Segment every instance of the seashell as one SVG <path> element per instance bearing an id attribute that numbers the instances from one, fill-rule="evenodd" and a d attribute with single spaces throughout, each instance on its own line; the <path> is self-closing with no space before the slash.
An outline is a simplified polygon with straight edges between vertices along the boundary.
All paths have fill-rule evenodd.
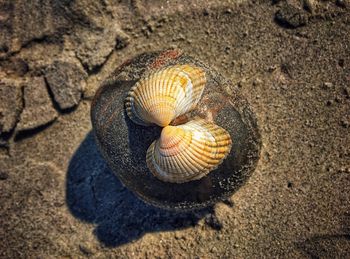
<path id="1" fill-rule="evenodd" d="M 167 126 L 162 130 L 160 139 L 154 141 L 148 149 L 146 159 L 148 167 L 155 177 L 163 181 L 175 183 L 182 183 L 200 179 L 216 168 L 224 160 L 231 150 L 232 142 L 229 133 L 224 129 L 211 122 L 206 121 L 202 119 L 195 119 L 185 124 L 177 126 Z"/>
<path id="2" fill-rule="evenodd" d="M 172 120 L 181 115 L 195 108 L 201 97 L 206 81 L 205 73 L 203 69 L 195 66 L 186 64 L 187 65 L 176 65 L 167 67 L 154 72 L 141 79 L 133 86 L 129 92 L 125 102 L 126 111 L 130 119 L 136 123 L 142 125 L 156 124 L 162 127 L 169 125 Z"/>

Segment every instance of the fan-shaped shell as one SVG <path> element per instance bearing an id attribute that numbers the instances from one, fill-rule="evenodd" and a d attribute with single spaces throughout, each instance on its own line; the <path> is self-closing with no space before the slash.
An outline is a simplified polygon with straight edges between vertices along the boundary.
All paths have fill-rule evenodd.
<path id="1" fill-rule="evenodd" d="M 202 94 L 206 81 L 205 73 L 203 69 L 197 67 L 192 65 L 174 65 L 157 71 L 150 74 L 146 77 L 142 79 L 132 87 L 127 96 L 125 104 L 127 113 L 131 120 L 138 124 L 147 125 L 154 123 L 163 127 L 168 125 L 173 119 L 193 109 L 197 104 Z"/>
<path id="2" fill-rule="evenodd" d="M 224 129 L 211 122 L 206 121 L 202 119 L 196 119 L 185 124 L 177 126 L 168 126 L 163 128 L 160 139 L 154 141 L 148 149 L 146 159 L 148 167 L 153 174 L 162 181 L 177 183 L 181 183 L 202 178 L 217 167 L 226 157 L 230 151 L 232 143 L 229 133 Z"/>

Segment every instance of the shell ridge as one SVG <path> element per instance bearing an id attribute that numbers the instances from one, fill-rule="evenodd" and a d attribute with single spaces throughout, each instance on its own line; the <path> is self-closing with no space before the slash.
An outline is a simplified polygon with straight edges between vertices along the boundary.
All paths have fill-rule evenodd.
<path id="1" fill-rule="evenodd" d="M 178 126 L 170 126 L 163 129 L 161 137 L 157 142 L 153 149 L 149 149 L 147 159 L 152 161 L 153 165 L 148 167 L 153 175 L 164 181 L 176 183 L 181 183 L 202 178 L 220 165 L 230 152 L 232 146 L 232 142 L 229 133 L 225 130 L 211 122 L 206 121 L 202 119 L 196 119 Z M 162 145 L 161 141 L 167 142 Z M 153 155 L 154 159 L 150 159 Z"/>

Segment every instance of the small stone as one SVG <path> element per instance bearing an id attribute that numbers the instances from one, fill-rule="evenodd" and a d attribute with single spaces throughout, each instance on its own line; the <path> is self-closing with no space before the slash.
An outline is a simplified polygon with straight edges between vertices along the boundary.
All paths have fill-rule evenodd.
<path id="1" fill-rule="evenodd" d="M 291 63 L 282 63 L 280 67 L 281 72 L 290 77 L 291 78 L 293 78 L 292 74 L 293 70 L 293 67 Z"/>
<path id="2" fill-rule="evenodd" d="M 71 108 L 77 105 L 81 99 L 82 91 L 85 85 L 85 79 L 87 76 L 85 72 L 76 65 L 71 63 L 60 61 L 54 61 L 48 68 L 45 75 L 46 80 L 53 95 L 54 99 L 61 109 L 63 110 Z"/>
<path id="3" fill-rule="evenodd" d="M 8 173 L 4 172 L 5 171 L 0 171 L 0 180 L 7 180 L 9 176 Z"/>
<path id="4" fill-rule="evenodd" d="M 128 35 L 122 31 L 120 30 L 116 37 L 116 42 L 115 49 L 119 50 L 124 48 L 128 46 L 130 42 L 130 39 Z"/>
<path id="5" fill-rule="evenodd" d="M 225 13 L 228 14 L 232 14 L 232 9 L 229 8 L 225 10 Z"/>
<path id="6" fill-rule="evenodd" d="M 324 90 L 325 89 L 329 89 L 333 88 L 333 84 L 330 82 L 324 82 L 323 85 Z"/>
<path id="7" fill-rule="evenodd" d="M 350 126 L 350 119 L 344 118 L 342 118 L 340 122 L 340 125 L 345 128 L 349 128 Z"/>
<path id="8" fill-rule="evenodd" d="M 0 139 L 3 134 L 9 133 L 15 126 L 18 120 L 20 113 L 22 109 L 22 96 L 21 85 L 18 81 L 6 80 L 2 80 L 0 83 Z"/>
<path id="9" fill-rule="evenodd" d="M 335 102 L 338 103 L 342 103 L 342 99 L 338 96 L 337 95 L 334 99 Z"/>
<path id="10" fill-rule="evenodd" d="M 206 216 L 205 221 L 205 223 L 213 229 L 218 231 L 222 229 L 223 227 L 222 223 L 219 220 L 214 214 L 209 214 L 211 215 Z"/>
<path id="11" fill-rule="evenodd" d="M 315 0 L 304 0 L 304 8 L 311 13 L 314 13 L 315 11 Z"/>
<path id="12" fill-rule="evenodd" d="M 181 234 L 177 232 L 175 234 L 175 239 L 177 240 L 181 239 Z"/>
<path id="13" fill-rule="evenodd" d="M 344 68 L 345 64 L 345 60 L 341 58 L 341 59 L 338 60 L 338 65 L 342 68 Z"/>
<path id="14" fill-rule="evenodd" d="M 285 4 L 281 9 L 276 12 L 275 17 L 276 21 L 281 25 L 290 28 L 295 28 L 303 26 L 307 24 L 308 20 L 307 16 L 299 9 L 291 5 L 287 4 Z"/>
<path id="15" fill-rule="evenodd" d="M 242 88 L 246 86 L 247 82 L 247 81 L 244 77 L 242 80 L 238 82 L 237 86 L 240 88 Z"/>
<path id="16" fill-rule="evenodd" d="M 327 100 L 326 104 L 327 106 L 331 106 L 333 103 L 333 101 L 331 100 Z"/>
<path id="17" fill-rule="evenodd" d="M 314 126 L 313 125 L 312 120 L 307 119 L 305 122 L 305 126 L 310 127 Z"/>
<path id="18" fill-rule="evenodd" d="M 288 86 L 284 84 L 283 84 L 279 87 L 283 90 L 288 90 Z"/>
<path id="19" fill-rule="evenodd" d="M 26 130 L 30 130 L 47 124 L 52 121 L 56 119 L 58 115 L 55 109 L 53 108 L 51 100 L 46 87 L 45 82 L 43 77 L 37 77 L 32 79 L 24 89 L 24 107 L 23 111 L 20 116 L 20 121 L 17 126 L 17 130 L 21 131 Z"/>
<path id="20" fill-rule="evenodd" d="M 182 41 L 186 39 L 186 36 L 181 33 L 179 33 L 178 36 L 178 40 Z"/>
<path id="21" fill-rule="evenodd" d="M 343 87 L 343 93 L 348 100 L 350 97 L 350 87 Z"/>
<path id="22" fill-rule="evenodd" d="M 79 248 L 82 253 L 88 256 L 93 255 L 94 253 L 93 249 L 91 249 L 87 246 L 82 244 L 79 244 Z"/>
<path id="23" fill-rule="evenodd" d="M 275 64 L 276 65 L 272 65 L 267 68 L 268 73 L 269 72 L 272 72 L 276 70 L 277 69 L 277 65 Z"/>
<path id="24" fill-rule="evenodd" d="M 209 14 L 209 11 L 206 7 L 203 11 L 203 15 L 206 16 L 210 15 Z"/>
<path id="25" fill-rule="evenodd" d="M 253 86 L 257 86 L 261 85 L 262 81 L 260 78 L 256 78 L 253 82 Z"/>

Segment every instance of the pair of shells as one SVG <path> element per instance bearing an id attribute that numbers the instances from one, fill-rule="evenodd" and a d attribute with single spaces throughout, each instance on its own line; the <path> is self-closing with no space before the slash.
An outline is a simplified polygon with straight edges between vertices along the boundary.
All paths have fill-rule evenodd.
<path id="1" fill-rule="evenodd" d="M 183 125 L 173 126 L 169 125 L 175 118 L 186 113 L 195 108 L 199 101 L 203 92 L 206 81 L 205 72 L 200 68 L 190 65 L 175 65 L 157 71 L 142 79 L 132 87 L 127 96 L 125 104 L 127 113 L 131 120 L 140 125 L 147 125 L 156 124 L 163 127 L 160 138 L 152 143 L 148 149 L 146 159 L 148 167 L 154 176 L 163 181 L 177 183 L 182 183 L 202 178 L 220 165 L 230 151 L 232 142 L 229 133 L 224 129 L 211 122 L 201 119 L 197 119 L 190 121 Z"/>

